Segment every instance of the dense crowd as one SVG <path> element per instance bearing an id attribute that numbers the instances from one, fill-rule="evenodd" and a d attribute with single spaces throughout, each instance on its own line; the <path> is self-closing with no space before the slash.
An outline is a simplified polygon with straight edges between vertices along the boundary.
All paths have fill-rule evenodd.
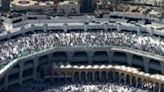
<path id="1" fill-rule="evenodd" d="M 45 32 L 40 32 L 22 36 L 12 39 L 6 41 L 0 42 L 0 63 L 1 67 L 5 64 L 9 63 L 11 60 L 36 52 L 46 49 L 56 47 L 68 46 L 72 47 L 79 46 L 104 46 L 118 46 L 135 49 L 144 51 L 157 54 L 160 55 L 164 55 L 164 40 L 158 37 L 142 34 L 138 35 L 136 33 L 126 32 L 119 32 L 115 31 L 105 32 L 99 31 L 101 32 L 77 32 L 65 33 Z"/>
<path id="2" fill-rule="evenodd" d="M 108 83 L 79 83 L 61 83 L 57 84 L 56 82 L 52 83 L 53 82 L 46 81 L 42 79 L 41 79 L 37 81 L 30 81 L 26 83 L 21 86 L 14 86 L 4 92 L 149 92 L 148 90 L 144 90 L 137 88 L 135 88 L 131 86 L 120 84 L 108 82 Z"/>

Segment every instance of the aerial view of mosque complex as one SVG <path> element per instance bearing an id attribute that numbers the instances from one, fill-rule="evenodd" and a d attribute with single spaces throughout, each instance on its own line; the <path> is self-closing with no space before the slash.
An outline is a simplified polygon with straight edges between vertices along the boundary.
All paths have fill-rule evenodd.
<path id="1" fill-rule="evenodd" d="M 0 0 L 0 92 L 164 92 L 164 0 Z"/>

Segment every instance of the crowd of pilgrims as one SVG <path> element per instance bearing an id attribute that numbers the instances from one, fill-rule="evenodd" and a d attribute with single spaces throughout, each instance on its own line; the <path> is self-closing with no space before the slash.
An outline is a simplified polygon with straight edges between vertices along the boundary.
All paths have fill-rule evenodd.
<path id="1" fill-rule="evenodd" d="M 96 46 L 118 46 L 135 49 L 144 51 L 157 54 L 160 55 L 164 55 L 164 41 L 161 37 L 151 36 L 147 34 L 142 34 L 140 33 L 139 35 L 135 33 L 129 32 L 107 31 L 109 32 L 100 31 L 98 32 L 72 32 L 68 33 L 60 32 L 54 32 L 50 31 L 52 32 L 35 32 L 32 34 L 25 35 L 21 36 L 5 41 L 1 41 L 0 44 L 0 63 L 1 67 L 15 59 L 32 53 L 51 48 L 56 47 L 66 47 L 71 46 L 69 47 L 83 46 L 83 47 L 87 46 L 91 47 Z"/>
<path id="2" fill-rule="evenodd" d="M 5 91 L 3 92 L 150 92 L 150 91 L 138 88 L 134 88 L 134 87 L 123 84 L 119 84 L 114 82 L 97 82 L 93 83 L 87 82 L 83 83 L 77 82 L 70 82 L 64 83 L 66 82 L 61 82 L 59 83 L 55 81 L 53 82 L 48 81 L 43 79 L 40 79 L 36 81 L 29 81 L 20 86 L 16 85 L 11 87 Z M 156 92 L 158 92 L 157 90 Z"/>

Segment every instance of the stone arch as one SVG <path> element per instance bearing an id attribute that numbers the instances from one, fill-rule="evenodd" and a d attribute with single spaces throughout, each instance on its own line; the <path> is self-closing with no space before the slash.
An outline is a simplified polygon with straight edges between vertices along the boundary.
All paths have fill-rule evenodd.
<path id="1" fill-rule="evenodd" d="M 154 85 L 153 81 L 149 81 L 148 84 L 148 88 L 149 90 L 153 90 L 153 87 Z"/>
<path id="2" fill-rule="evenodd" d="M 127 58 L 127 54 L 123 52 L 115 52 L 113 55 L 113 64 L 120 65 L 128 65 Z"/>
<path id="3" fill-rule="evenodd" d="M 139 77 L 137 80 L 138 84 L 137 87 L 140 88 L 142 87 L 142 78 Z"/>
<path id="4" fill-rule="evenodd" d="M 119 82 L 120 75 L 119 72 L 115 72 L 115 80 L 113 81 Z"/>
<path id="5" fill-rule="evenodd" d="M 148 85 L 147 81 L 148 83 L 147 79 L 144 79 L 143 82 L 143 88 L 146 89 L 147 89 Z"/>
<path id="6" fill-rule="evenodd" d="M 107 80 L 107 76 L 106 71 L 102 71 L 101 74 L 101 81 L 106 82 Z"/>
<path id="7" fill-rule="evenodd" d="M 96 64 L 108 64 L 108 55 L 106 51 L 96 51 L 93 55 L 93 62 L 91 63 Z"/>
<path id="8" fill-rule="evenodd" d="M 96 71 L 94 75 L 95 77 L 95 81 L 100 81 L 100 72 L 98 71 Z"/>
<path id="9" fill-rule="evenodd" d="M 92 72 L 88 72 L 87 75 L 87 81 L 89 82 L 93 81 L 93 77 Z"/>
<path id="10" fill-rule="evenodd" d="M 154 88 L 155 92 L 159 92 L 160 89 L 159 84 L 157 81 L 154 86 Z"/>
<path id="11" fill-rule="evenodd" d="M 87 53 L 82 51 L 77 51 L 79 52 L 74 52 L 72 59 L 73 59 L 71 63 L 72 64 L 78 64 L 82 65 L 83 64 L 87 65 L 88 63 L 88 57 Z"/>
<path id="12" fill-rule="evenodd" d="M 80 81 L 82 82 L 86 82 L 87 81 L 86 78 L 86 72 L 82 71 L 84 72 L 81 72 L 80 77 Z"/>
<path id="13" fill-rule="evenodd" d="M 126 84 L 129 85 L 130 85 L 130 75 L 128 73 L 126 76 Z"/>
<path id="14" fill-rule="evenodd" d="M 132 86 L 135 87 L 136 85 L 136 77 L 134 76 L 132 76 Z"/>
<path id="15" fill-rule="evenodd" d="M 110 71 L 108 73 L 108 80 L 111 81 L 113 80 L 113 73 L 114 72 Z"/>
<path id="16" fill-rule="evenodd" d="M 124 72 L 123 74 L 122 72 L 120 75 L 120 82 L 123 83 L 125 82 L 124 78 L 125 76 Z"/>
<path id="17" fill-rule="evenodd" d="M 80 77 L 79 72 L 75 72 L 74 75 L 74 81 L 76 82 L 80 80 L 79 77 L 79 75 Z"/>
<path id="18" fill-rule="evenodd" d="M 164 83 L 162 83 L 161 86 L 161 92 L 164 92 Z"/>
<path id="19" fill-rule="evenodd" d="M 66 62 L 68 57 L 66 53 L 67 52 L 54 52 L 53 55 L 53 60 L 57 63 L 63 62 L 64 64 Z"/>

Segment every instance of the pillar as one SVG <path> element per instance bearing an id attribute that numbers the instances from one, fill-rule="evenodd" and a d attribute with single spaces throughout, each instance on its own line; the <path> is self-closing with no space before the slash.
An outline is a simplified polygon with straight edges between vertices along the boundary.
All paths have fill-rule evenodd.
<path id="1" fill-rule="evenodd" d="M 88 63 L 91 64 L 93 63 L 93 55 L 95 53 L 91 51 L 87 51 L 88 59 Z"/>
<path id="2" fill-rule="evenodd" d="M 84 31 L 87 31 L 88 29 L 88 24 L 86 23 L 84 23 Z"/>
<path id="3" fill-rule="evenodd" d="M 107 31 L 108 31 L 108 23 L 106 23 L 102 24 L 104 25 L 104 30 Z"/>
<path id="4" fill-rule="evenodd" d="M 130 80 L 130 85 L 132 85 L 132 76 L 129 76 Z"/>
<path id="5" fill-rule="evenodd" d="M 138 36 L 140 32 L 140 28 L 139 25 L 136 25 L 136 29 Z"/>
<path id="6" fill-rule="evenodd" d="M 5 87 L 5 91 L 8 87 L 8 75 L 9 77 L 8 72 L 5 76 L 5 81 L 4 79 L 5 83 L 4 81 Z"/>
<path id="7" fill-rule="evenodd" d="M 109 81 L 108 71 L 106 71 L 106 81 Z"/>
<path id="8" fill-rule="evenodd" d="M 121 83 L 121 78 L 122 76 L 120 72 L 119 73 L 119 83 Z"/>
<path id="9" fill-rule="evenodd" d="M 115 82 L 115 72 L 113 72 L 113 79 Z"/>
<path id="10" fill-rule="evenodd" d="M 144 59 L 144 70 L 145 72 L 149 72 L 149 61 L 150 59 L 146 57 L 142 58 Z"/>
<path id="11" fill-rule="evenodd" d="M 120 25 L 121 27 L 121 23 L 116 23 L 118 33 L 119 32 L 121 31 Z"/>
<path id="12" fill-rule="evenodd" d="M 161 73 L 164 74 L 164 62 L 160 62 L 161 64 Z"/>
<path id="13" fill-rule="evenodd" d="M 20 62 L 19 65 L 19 85 L 22 85 L 23 79 L 23 69 L 24 65 L 23 62 Z"/>
<path id="14" fill-rule="evenodd" d="M 63 24 L 64 27 L 63 28 L 64 32 L 67 32 L 68 30 L 68 24 L 66 23 Z"/>
<path id="15" fill-rule="evenodd" d="M 127 78 L 126 80 L 127 75 L 124 74 L 124 84 L 126 84 Z"/>
<path id="16" fill-rule="evenodd" d="M 159 83 L 159 88 L 158 92 L 161 92 L 161 83 Z"/>
<path id="17" fill-rule="evenodd" d="M 108 52 L 108 60 L 109 64 L 112 64 L 113 60 L 113 56 L 114 52 L 111 50 L 112 51 Z"/>
<path id="18" fill-rule="evenodd" d="M 48 24 L 44 24 L 43 27 L 44 32 L 47 32 Z"/>
<path id="19" fill-rule="evenodd" d="M 150 29 L 150 35 L 152 36 L 154 34 L 154 30 L 155 30 L 152 26 Z"/>
<path id="20" fill-rule="evenodd" d="M 145 80 L 141 79 L 142 80 L 141 87 L 142 89 L 144 86 L 144 81 Z"/>
<path id="21" fill-rule="evenodd" d="M 37 58 L 35 58 L 33 62 L 34 66 L 33 73 L 33 79 L 36 80 L 37 80 L 37 71 L 39 59 Z"/>
<path id="22" fill-rule="evenodd" d="M 95 72 L 92 72 L 92 79 L 94 83 L 95 80 Z"/>
<path id="23" fill-rule="evenodd" d="M 99 80 L 102 81 L 102 72 L 99 71 Z"/>
<path id="24" fill-rule="evenodd" d="M 135 85 L 137 89 L 138 85 L 138 77 L 136 77 L 136 85 Z"/>
<path id="25" fill-rule="evenodd" d="M 75 73 L 71 72 L 71 81 L 74 82 L 74 74 Z"/>
<path id="26" fill-rule="evenodd" d="M 132 59 L 133 55 L 129 53 L 127 53 L 127 61 L 129 66 L 132 66 Z"/>
<path id="27" fill-rule="evenodd" d="M 72 62 L 73 52 L 71 51 L 66 53 L 67 57 L 67 62 Z"/>

